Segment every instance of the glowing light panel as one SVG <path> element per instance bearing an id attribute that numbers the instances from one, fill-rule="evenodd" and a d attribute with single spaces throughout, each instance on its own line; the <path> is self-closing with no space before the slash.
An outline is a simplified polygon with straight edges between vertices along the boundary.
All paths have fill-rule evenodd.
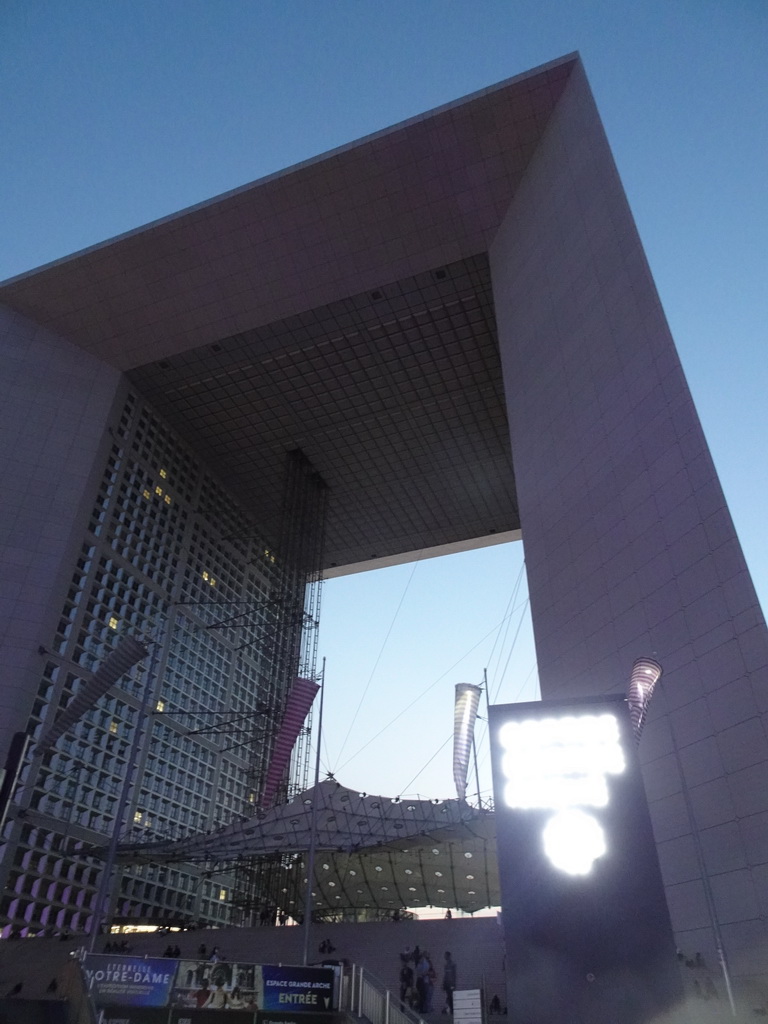
<path id="1" fill-rule="evenodd" d="M 587 875 L 591 870 L 595 861 L 607 852 L 604 830 L 593 816 L 577 809 L 569 809 L 557 813 L 548 820 L 543 832 L 543 843 L 545 852 L 553 865 L 570 875 Z"/>
<path id="2" fill-rule="evenodd" d="M 552 810 L 558 813 L 548 819 L 542 834 L 544 850 L 551 863 L 560 870 L 573 875 L 588 875 L 596 859 L 608 852 L 604 832 L 596 818 L 580 808 L 605 808 L 611 799 L 606 777 L 623 773 L 626 767 L 618 720 L 608 713 L 506 722 L 499 731 L 499 740 L 502 750 L 501 767 L 504 780 L 504 801 L 510 808 L 525 810 L 535 809 Z"/>
<path id="3" fill-rule="evenodd" d="M 499 732 L 499 740 L 503 749 L 502 770 L 506 780 L 505 801 L 509 807 L 523 809 L 533 808 L 556 809 L 577 806 L 605 807 L 609 799 L 606 775 L 623 773 L 625 765 L 618 724 L 613 714 L 600 714 L 506 723 Z"/>

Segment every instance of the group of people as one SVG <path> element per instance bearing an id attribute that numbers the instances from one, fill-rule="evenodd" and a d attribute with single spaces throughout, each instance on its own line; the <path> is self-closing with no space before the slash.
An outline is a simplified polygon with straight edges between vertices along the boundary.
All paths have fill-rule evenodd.
<path id="1" fill-rule="evenodd" d="M 288 916 L 286 912 L 273 906 L 266 906 L 261 909 L 259 916 L 259 924 L 262 926 L 273 926 L 277 924 L 281 926 L 285 926 L 288 920 Z"/>
<path id="2" fill-rule="evenodd" d="M 126 939 L 119 942 L 115 941 L 115 942 L 108 941 L 105 945 L 103 951 L 105 953 L 126 953 L 131 952 L 131 947 Z"/>
<path id="3" fill-rule="evenodd" d="M 400 974 L 400 997 L 401 1007 L 408 1006 L 420 1014 L 433 1013 L 434 993 L 437 981 L 437 972 L 428 951 L 421 951 L 417 945 L 413 950 L 407 946 L 400 954 L 401 965 Z M 442 1013 L 453 1015 L 453 995 L 457 981 L 457 968 L 450 952 L 445 952 L 442 973 L 441 989 L 445 997 Z"/>
<path id="4" fill-rule="evenodd" d="M 174 958 L 178 959 L 180 957 L 181 953 L 180 947 L 177 945 L 173 945 L 169 944 L 166 948 L 163 954 L 163 957 L 168 958 Z"/>
<path id="5" fill-rule="evenodd" d="M 226 958 L 217 945 L 213 946 L 209 955 L 207 947 L 203 942 L 198 949 L 198 956 L 200 960 L 206 960 L 211 963 L 217 963 L 226 959 Z"/>
<path id="6" fill-rule="evenodd" d="M 709 973 L 707 964 L 701 952 L 696 952 L 694 957 L 687 958 L 679 948 L 676 955 L 679 963 L 684 963 L 688 969 L 696 971 L 700 976 L 693 979 L 693 992 L 699 998 L 705 1000 L 713 999 L 718 1000 L 720 996 L 712 978 Z"/>

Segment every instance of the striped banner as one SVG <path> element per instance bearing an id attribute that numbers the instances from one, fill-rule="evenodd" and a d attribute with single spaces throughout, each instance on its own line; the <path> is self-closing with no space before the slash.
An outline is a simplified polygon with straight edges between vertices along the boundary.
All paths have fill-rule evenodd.
<path id="1" fill-rule="evenodd" d="M 458 799 L 464 801 L 466 793 L 469 756 L 472 743 L 481 687 L 473 684 L 462 683 L 456 685 L 455 692 L 453 766 L 453 773 Z"/>
<path id="2" fill-rule="evenodd" d="M 641 658 L 634 661 L 627 697 L 630 715 L 637 742 L 639 743 L 647 715 L 648 708 L 655 686 L 662 674 L 662 666 L 654 660 L 649 658 Z"/>
<path id="3" fill-rule="evenodd" d="M 260 805 L 263 808 L 271 804 L 289 761 L 293 748 L 319 688 L 318 684 L 311 680 L 297 677 L 294 682 L 287 699 L 285 711 L 275 742 L 270 763 L 267 770 Z"/>
<path id="4" fill-rule="evenodd" d="M 116 647 L 105 659 L 93 674 L 83 671 L 83 678 L 88 680 L 57 718 L 38 743 L 35 753 L 39 754 L 52 747 L 61 736 L 76 724 L 85 713 L 124 675 L 135 665 L 148 655 L 148 650 L 142 643 L 131 637 L 122 638 Z"/>

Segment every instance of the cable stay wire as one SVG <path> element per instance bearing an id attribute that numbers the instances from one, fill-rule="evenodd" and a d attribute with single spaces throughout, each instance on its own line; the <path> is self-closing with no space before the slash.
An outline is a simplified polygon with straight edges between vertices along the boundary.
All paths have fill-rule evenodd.
<path id="1" fill-rule="evenodd" d="M 505 619 L 499 625 L 497 633 L 497 639 L 500 634 L 502 625 L 505 625 L 504 631 L 505 639 L 505 643 L 512 622 L 512 618 L 519 609 L 522 613 L 516 629 L 502 675 L 497 690 L 497 694 L 510 660 L 525 617 L 525 612 L 530 600 L 527 598 L 523 603 L 515 606 L 507 614 Z M 492 683 L 488 682 L 488 691 L 487 699 L 488 703 L 495 702 L 495 695 L 492 699 L 490 692 L 491 684 Z M 526 678 L 525 683 L 537 665 L 535 663 Z M 503 653 L 503 643 L 499 653 L 499 661 Z M 484 721 L 483 715 L 478 715 L 478 721 Z M 515 596 L 519 587 L 516 585 L 513 596 Z M 518 694 L 524 689 L 525 682 Z M 485 674 L 488 675 L 488 669 Z M 516 696 L 513 701 L 517 699 Z"/>
<path id="2" fill-rule="evenodd" d="M 495 703 L 497 699 L 512 657 L 525 618 L 525 614 L 530 602 L 528 597 L 522 607 L 521 613 L 513 639 L 507 657 L 504 667 L 499 677 L 495 692 L 491 702 Z M 523 691 L 519 690 L 518 695 Z"/>
<path id="3" fill-rule="evenodd" d="M 490 755 L 490 745 L 484 741 L 488 731 L 488 723 L 483 719 L 485 729 L 480 741 L 478 743 L 478 748 L 481 751 L 478 756 L 478 769 L 484 766 Z M 515 695 L 509 703 L 516 703 L 520 695 L 524 692 L 526 685 L 537 668 L 537 661 L 534 662 L 518 690 Z M 540 686 L 539 688 L 539 699 L 541 699 Z M 481 720 L 479 715 L 477 720 Z"/>
<path id="4" fill-rule="evenodd" d="M 384 733 L 409 711 L 473 652 L 500 628 L 504 622 L 504 618 L 496 624 L 455 662 L 439 676 L 361 747 L 343 763 L 337 766 L 336 772 L 343 770 L 349 763 L 362 753 Z"/>
<path id="5" fill-rule="evenodd" d="M 491 686 L 489 682 L 488 703 L 496 703 L 516 645 L 525 618 L 525 614 L 530 602 L 528 597 L 523 605 L 521 614 L 503 670 L 498 680 L 492 696 L 490 691 Z M 526 676 L 514 695 L 508 703 L 516 703 L 523 692 L 527 684 L 537 667 L 537 663 L 535 660 Z M 482 753 L 478 760 L 478 765 L 484 764 L 487 759 L 489 748 L 487 744 L 482 742 Z M 483 741 L 488 731 L 488 723 L 483 720 L 484 724 Z"/>
<path id="6" fill-rule="evenodd" d="M 412 569 L 377 656 L 367 682 L 361 695 L 359 702 L 340 747 L 337 758 L 340 759 L 359 715 L 361 709 L 390 637 L 414 576 L 417 567 L 424 551 L 420 551 L 418 557 L 414 560 Z"/>
<path id="7" fill-rule="evenodd" d="M 440 745 L 405 787 L 401 791 L 399 794 L 401 797 L 409 792 L 410 788 L 429 766 L 442 751 L 445 747 L 453 738 L 452 731 L 445 740 Z"/>
<path id="8" fill-rule="evenodd" d="M 444 740 L 434 753 L 426 762 L 418 772 L 400 792 L 398 796 L 403 799 L 407 794 L 416 798 L 423 798 L 416 794 L 408 792 L 417 780 L 453 738 L 453 732 L 451 732 L 448 737 Z M 480 787 L 480 797 L 493 797 L 493 787 Z M 478 768 L 481 762 L 478 761 Z"/>
<path id="9" fill-rule="evenodd" d="M 514 612 L 516 599 L 521 585 L 525 565 L 524 560 L 521 564 L 519 572 L 511 593 L 505 612 L 506 619 L 504 627 L 504 635 L 500 644 L 499 641 L 502 634 L 501 624 L 498 633 L 487 662 L 489 669 L 489 674 L 492 675 L 491 667 L 497 646 L 500 646 L 499 659 L 508 633 Z"/>

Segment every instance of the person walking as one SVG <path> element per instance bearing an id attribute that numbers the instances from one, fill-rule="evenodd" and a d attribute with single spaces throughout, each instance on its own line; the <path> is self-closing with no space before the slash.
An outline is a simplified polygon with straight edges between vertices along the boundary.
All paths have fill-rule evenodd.
<path id="1" fill-rule="evenodd" d="M 442 988 L 445 993 L 446 1005 L 443 1012 L 453 1015 L 453 995 L 457 982 L 457 968 L 450 952 L 445 951 L 444 958 Z"/>
<path id="2" fill-rule="evenodd" d="M 402 1012 L 407 1005 L 409 1009 L 413 1007 L 413 995 L 414 973 L 413 969 L 408 961 L 402 961 L 399 979 L 400 985 L 400 1008 Z"/>
<path id="3" fill-rule="evenodd" d="M 432 1004 L 436 975 L 429 953 L 424 950 L 416 967 L 416 985 L 418 997 L 418 1012 L 422 1014 L 432 1013 Z"/>

